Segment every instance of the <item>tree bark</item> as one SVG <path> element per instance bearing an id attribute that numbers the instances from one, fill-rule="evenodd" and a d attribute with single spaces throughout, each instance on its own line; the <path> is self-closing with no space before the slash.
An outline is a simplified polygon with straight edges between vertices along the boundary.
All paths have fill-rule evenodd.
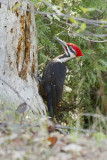
<path id="1" fill-rule="evenodd" d="M 45 106 L 41 98 L 38 93 L 38 90 L 37 83 L 33 77 L 31 77 L 31 73 L 37 74 L 38 64 L 37 54 L 36 27 L 35 20 L 34 7 L 32 3 L 28 1 L 22 0 L 2 0 L 4 1 L 0 1 L 0 99 L 1 103 L 4 103 L 9 105 L 13 105 L 16 107 L 24 103 L 34 111 L 32 112 L 39 113 L 43 116 L 44 115 L 46 115 L 46 111 Z M 31 10 L 31 12 L 28 11 Z"/>

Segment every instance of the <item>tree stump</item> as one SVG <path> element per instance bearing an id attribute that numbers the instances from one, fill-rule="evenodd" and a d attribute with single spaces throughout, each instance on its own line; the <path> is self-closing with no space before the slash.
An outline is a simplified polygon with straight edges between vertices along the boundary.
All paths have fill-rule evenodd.
<path id="1" fill-rule="evenodd" d="M 37 52 L 36 29 L 35 18 L 34 7 L 32 3 L 28 1 L 22 0 L 4 0 L 0 2 L 0 103 L 4 103 L 8 105 L 14 105 L 14 107 L 17 107 L 22 104 L 26 104 L 29 107 L 36 113 L 42 115 L 46 115 L 46 109 L 41 97 L 39 96 L 38 91 L 37 83 L 33 77 L 31 77 L 31 73 L 37 74 L 38 65 Z"/>

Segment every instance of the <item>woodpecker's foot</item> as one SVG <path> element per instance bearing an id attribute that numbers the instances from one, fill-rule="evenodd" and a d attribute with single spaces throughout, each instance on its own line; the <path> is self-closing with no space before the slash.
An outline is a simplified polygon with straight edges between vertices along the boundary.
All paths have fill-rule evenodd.
<path id="1" fill-rule="evenodd" d="M 31 76 L 33 76 L 37 82 L 39 84 L 41 81 L 41 77 L 39 75 L 38 77 L 36 76 L 32 73 L 31 72 Z"/>

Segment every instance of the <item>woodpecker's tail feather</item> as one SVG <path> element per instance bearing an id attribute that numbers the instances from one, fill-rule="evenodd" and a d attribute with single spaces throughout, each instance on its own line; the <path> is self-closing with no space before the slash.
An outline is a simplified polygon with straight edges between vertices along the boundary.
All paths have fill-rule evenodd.
<path id="1" fill-rule="evenodd" d="M 55 116 L 56 112 L 56 104 L 57 106 L 56 102 L 57 104 L 56 99 L 56 86 L 54 84 L 52 87 L 52 103 L 53 113 Z"/>
<path id="2" fill-rule="evenodd" d="M 52 91 L 50 91 L 47 96 L 47 105 L 48 107 L 49 117 L 53 117 L 53 112 L 52 99 Z"/>

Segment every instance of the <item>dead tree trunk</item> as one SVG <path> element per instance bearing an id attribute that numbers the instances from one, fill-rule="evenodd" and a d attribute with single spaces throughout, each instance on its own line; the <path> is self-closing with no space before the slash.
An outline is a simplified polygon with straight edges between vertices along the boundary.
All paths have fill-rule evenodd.
<path id="1" fill-rule="evenodd" d="M 13 105 L 16 107 L 23 103 L 30 107 L 34 112 L 39 113 L 42 115 L 46 114 L 45 106 L 41 98 L 38 93 L 38 89 L 37 84 L 33 78 L 31 76 L 31 72 L 35 74 L 37 73 L 38 66 L 37 51 L 36 30 L 35 20 L 34 7 L 32 3 L 25 0 L 4 0 L 0 2 L 0 102 L 8 104 Z"/>

